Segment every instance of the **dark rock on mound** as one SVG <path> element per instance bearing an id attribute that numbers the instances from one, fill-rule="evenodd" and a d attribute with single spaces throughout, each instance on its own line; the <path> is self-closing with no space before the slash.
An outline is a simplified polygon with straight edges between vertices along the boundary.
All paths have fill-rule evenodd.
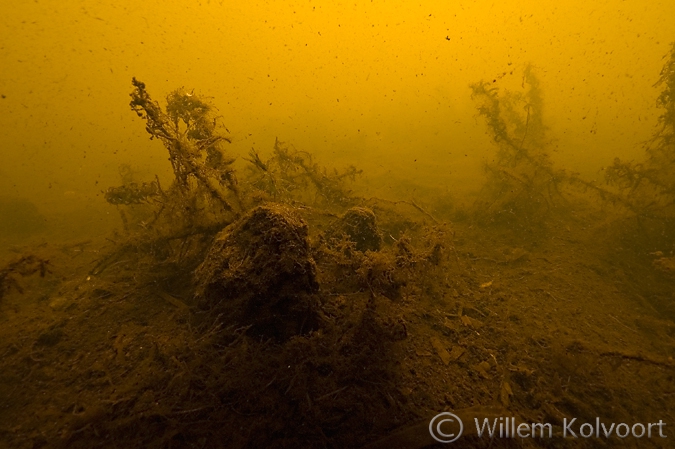
<path id="1" fill-rule="evenodd" d="M 251 326 L 251 332 L 284 340 L 292 336 L 315 329 L 317 321 L 317 300 L 313 294 L 318 290 L 315 263 L 310 254 L 307 224 L 295 215 L 292 209 L 279 205 L 264 205 L 256 208 L 218 234 L 205 259 L 196 271 L 197 293 L 206 307 L 223 314 L 238 324 Z"/>
<path id="2" fill-rule="evenodd" d="M 379 251 L 382 244 L 382 238 L 377 223 L 375 215 L 370 209 L 362 207 L 353 207 L 331 225 L 326 234 L 328 241 L 341 239 L 344 236 L 356 244 L 356 250 L 364 252 L 368 250 L 373 251 Z"/>

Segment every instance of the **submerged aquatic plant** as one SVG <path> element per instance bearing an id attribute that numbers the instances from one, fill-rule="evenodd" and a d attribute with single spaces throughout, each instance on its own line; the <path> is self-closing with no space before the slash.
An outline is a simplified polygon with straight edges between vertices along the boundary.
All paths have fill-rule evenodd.
<path id="1" fill-rule="evenodd" d="M 523 86 L 527 85 L 527 90 L 523 92 L 500 91 L 489 82 L 483 81 L 471 85 L 472 97 L 478 104 L 478 111 L 485 119 L 493 139 L 499 146 L 498 163 L 503 166 L 516 166 L 524 159 L 537 166 L 547 167 L 551 165 L 547 151 L 546 130 L 543 119 L 543 97 L 538 79 L 534 73 L 532 66 L 527 65 L 523 74 Z"/>
<path id="2" fill-rule="evenodd" d="M 559 191 L 559 183 L 568 176 L 564 171 L 554 168 L 549 156 L 547 148 L 546 128 L 543 119 L 543 98 L 539 82 L 531 66 L 526 66 L 523 76 L 523 86 L 528 86 L 524 92 L 500 91 L 485 80 L 471 85 L 472 97 L 478 104 L 478 112 L 485 119 L 492 138 L 499 148 L 495 162 L 485 162 L 485 170 L 488 176 L 488 181 L 482 193 L 482 203 L 479 207 L 479 215 L 484 221 L 502 223 L 511 225 L 517 222 L 529 229 L 542 223 L 545 217 L 562 198 Z"/>
<path id="3" fill-rule="evenodd" d="M 240 199 L 236 176 L 232 167 L 235 158 L 227 157 L 220 144 L 231 140 L 220 132 L 215 107 L 204 97 L 183 88 L 176 89 L 167 96 L 167 103 L 164 109 L 148 93 L 145 83 L 133 78 L 132 83 L 134 88 L 131 94 L 130 108 L 146 122 L 146 130 L 152 139 L 160 140 L 168 152 L 174 176 L 173 183 L 166 189 L 162 188 L 156 175 L 154 181 L 140 182 L 134 180 L 129 166 L 120 171 L 124 185 L 109 188 L 105 193 L 105 199 L 111 204 L 124 207 L 119 210 L 128 237 L 121 241 L 118 250 L 100 260 L 92 272 L 99 273 L 126 254 L 133 253 L 137 255 L 147 254 L 176 262 L 180 260 L 193 259 L 204 250 L 205 241 L 223 227 L 235 220 L 244 209 Z"/>
<path id="4" fill-rule="evenodd" d="M 347 186 L 347 181 L 352 181 L 363 171 L 351 166 L 341 171 L 335 169 L 329 170 L 315 162 L 313 157 L 310 153 L 298 150 L 287 144 L 276 139 L 273 154 L 268 160 L 263 161 L 257 152 L 252 149 L 247 160 L 250 164 L 251 175 L 249 183 L 253 188 L 253 193 L 268 199 L 281 202 L 298 202 L 326 207 L 326 208 L 345 207 L 353 204 L 355 200 Z"/>
<path id="5" fill-rule="evenodd" d="M 171 92 L 167 98 L 166 112 L 162 110 L 158 103 L 151 98 L 144 83 L 133 78 L 132 83 L 135 89 L 131 94 L 130 106 L 138 115 L 146 121 L 146 131 L 154 138 L 159 138 L 167 149 L 175 177 L 174 186 L 185 196 L 195 195 L 200 190 L 217 202 L 228 212 L 237 214 L 235 208 L 222 190 L 222 186 L 236 197 L 234 201 L 238 202 L 238 192 L 236 178 L 233 171 L 230 167 L 234 159 L 226 158 L 220 147 L 221 142 L 231 142 L 229 138 L 217 133 L 217 118 L 214 114 L 215 108 L 205 99 L 182 88 Z"/>
<path id="6" fill-rule="evenodd" d="M 618 158 L 615 158 L 613 165 L 606 170 L 606 178 L 608 182 L 625 191 L 630 195 L 636 195 L 641 188 L 653 188 L 659 193 L 675 197 L 675 41 L 672 46 L 669 58 L 665 64 L 654 87 L 665 87 L 657 99 L 657 106 L 665 111 L 659 116 L 659 128 L 652 139 L 648 142 L 646 150 L 647 154 L 646 161 L 637 163 L 622 161 Z"/>
<path id="7" fill-rule="evenodd" d="M 675 150 L 675 42 L 672 42 L 669 58 L 662 69 L 658 80 L 653 87 L 665 86 L 657 100 L 657 105 L 666 111 L 659 117 L 659 121 L 661 128 L 657 134 L 656 138 L 660 140 L 660 148 L 669 148 L 671 152 L 668 162 L 673 163 L 672 151 Z"/>
<path id="8" fill-rule="evenodd" d="M 670 230 L 675 222 L 675 43 L 674 41 L 667 60 L 654 87 L 664 88 L 657 99 L 657 106 L 664 111 L 659 118 L 659 128 L 646 146 L 646 158 L 639 162 L 614 159 L 613 164 L 605 169 L 605 178 L 608 184 L 616 188 L 625 203 L 635 214 L 642 225 L 649 221 L 658 228 L 661 235 L 667 235 L 669 241 L 675 241 L 675 237 Z"/>
<path id="9" fill-rule="evenodd" d="M 544 224 L 553 209 L 563 211 L 568 203 L 566 197 L 573 192 L 568 187 L 597 194 L 604 202 L 618 205 L 622 215 L 626 212 L 636 218 L 640 230 L 636 235 L 644 236 L 652 245 L 675 244 L 675 234 L 672 230 L 675 223 L 675 44 L 674 42 L 655 86 L 663 89 L 657 99 L 657 104 L 663 111 L 659 118 L 659 128 L 646 146 L 646 158 L 641 161 L 626 161 L 616 157 L 610 166 L 605 168 L 606 188 L 585 180 L 575 174 L 554 166 L 550 159 L 543 116 L 543 103 L 540 85 L 530 66 L 525 69 L 523 79 L 524 92 L 501 91 L 485 81 L 471 85 L 472 97 L 478 104 L 478 112 L 485 120 L 493 140 L 498 147 L 496 160 L 484 164 L 488 178 L 481 195 L 481 200 L 477 205 L 477 217 L 484 222 L 505 224 L 516 230 L 530 231 Z"/>

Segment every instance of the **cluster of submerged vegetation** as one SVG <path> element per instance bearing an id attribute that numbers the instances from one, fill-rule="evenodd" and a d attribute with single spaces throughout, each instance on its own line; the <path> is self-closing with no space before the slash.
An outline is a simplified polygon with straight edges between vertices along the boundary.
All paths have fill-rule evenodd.
<path id="1" fill-rule="evenodd" d="M 216 109 L 207 99 L 181 88 L 169 93 L 165 110 L 151 98 L 144 84 L 134 78 L 131 107 L 146 123 L 146 129 L 152 139 L 159 139 L 168 151 L 174 178 L 167 190 L 162 189 L 158 178 L 152 181 L 139 183 L 134 181 L 126 169 L 123 177 L 124 185 L 109 188 L 105 193 L 105 198 L 110 204 L 128 206 L 136 211 L 137 218 L 144 215 L 138 210 L 151 210 L 152 214 L 140 223 L 144 230 L 154 229 L 160 232 L 221 227 L 237 218 L 252 207 L 267 201 L 319 205 L 327 209 L 354 204 L 344 181 L 353 178 L 361 172 L 352 166 L 343 171 L 328 171 L 315 162 L 311 154 L 299 151 L 277 140 L 272 157 L 264 161 L 253 148 L 246 160 L 250 163 L 245 185 L 241 186 L 232 165 L 236 160 L 227 155 L 222 146 L 224 142 L 230 143 L 230 139 L 219 130 Z M 126 214 L 122 211 L 126 230 L 131 231 Z"/>
<path id="2" fill-rule="evenodd" d="M 614 160 L 612 165 L 606 168 L 606 179 L 609 184 L 617 189 L 626 206 L 643 222 L 647 222 L 656 227 L 656 234 L 667 235 L 668 242 L 673 244 L 673 231 L 675 223 L 675 43 L 673 43 L 669 57 L 662 70 L 659 79 L 654 86 L 661 87 L 662 91 L 657 99 L 657 104 L 663 111 L 659 118 L 658 130 L 647 144 L 645 160 L 639 161 L 623 161 L 618 158 Z"/>
<path id="3" fill-rule="evenodd" d="M 169 93 L 165 110 L 149 96 L 144 83 L 134 79 L 131 107 L 146 123 L 146 129 L 152 138 L 160 140 L 168 151 L 174 174 L 173 183 L 164 190 L 157 179 L 140 183 L 127 176 L 123 185 L 108 189 L 104 196 L 109 203 L 125 207 L 120 209 L 127 233 L 132 236 L 127 245 L 155 246 L 191 236 L 212 234 L 254 207 L 271 202 L 306 207 L 335 218 L 350 207 L 359 205 L 380 208 L 387 204 L 402 204 L 354 196 L 348 185 L 361 171 L 352 166 L 342 170 L 329 170 L 317 164 L 310 153 L 298 150 L 278 140 L 274 143 L 272 155 L 266 159 L 254 148 L 244 160 L 249 164 L 241 182 L 233 166 L 235 160 L 222 147 L 231 141 L 219 126 L 216 109 L 207 98 L 181 88 Z M 652 238 L 658 235 L 658 244 L 667 246 L 675 243 L 671 230 L 675 217 L 675 44 L 655 86 L 664 87 L 656 102 L 664 111 L 659 120 L 659 130 L 648 144 L 644 161 L 623 161 L 617 158 L 605 170 L 605 185 L 587 181 L 578 175 L 555 165 L 550 158 L 550 142 L 544 122 L 544 103 L 540 85 L 532 66 L 526 66 L 523 75 L 524 92 L 501 91 L 485 80 L 471 85 L 472 95 L 498 149 L 495 160 L 485 163 L 486 182 L 472 213 L 478 223 L 507 226 L 516 232 L 530 233 L 543 230 L 551 219 L 568 213 L 576 195 L 592 192 L 603 200 L 629 212 L 642 233 Z M 425 216 L 435 219 L 415 203 L 407 203 Z"/>
<path id="4" fill-rule="evenodd" d="M 257 207 L 267 204 L 283 204 L 291 206 L 321 223 L 319 227 L 331 227 L 331 221 L 345 220 L 349 215 L 339 216 L 354 206 L 366 207 L 366 215 L 377 209 L 383 216 L 398 217 L 380 225 L 398 235 L 413 223 L 402 224 L 403 218 L 393 210 L 407 207 L 437 224 L 431 215 L 414 202 L 400 201 L 396 202 L 373 198 L 368 199 L 355 196 L 349 185 L 362 171 L 352 166 L 340 170 L 326 168 L 317 163 L 309 152 L 301 151 L 277 139 L 274 143 L 271 156 L 266 158 L 253 148 L 244 160 L 247 164 L 242 180 L 233 167 L 235 158 L 229 156 L 222 145 L 230 142 L 226 128 L 219 125 L 216 109 L 207 98 L 181 88 L 169 93 L 165 109 L 148 94 L 144 83 L 134 78 L 130 106 L 145 122 L 150 138 L 160 140 L 168 151 L 174 177 L 167 189 L 162 187 L 157 176 L 154 181 L 138 182 L 127 165 L 119 171 L 125 184 L 109 188 L 104 194 L 107 202 L 118 207 L 124 226 L 125 234 L 118 237 L 118 247 L 99 262 L 93 273 L 98 274 L 111 264 L 132 253 L 159 256 L 163 264 L 189 260 L 197 264 L 215 234 Z M 342 239 L 342 233 L 334 233 L 325 238 L 337 240 Z"/>
<path id="5" fill-rule="evenodd" d="M 600 197 L 603 202 L 615 205 L 633 217 L 633 222 L 643 241 L 651 241 L 652 245 L 673 246 L 675 242 L 673 227 L 675 219 L 675 44 L 655 86 L 664 87 L 656 103 L 664 111 L 659 118 L 659 129 L 646 145 L 646 157 L 641 161 L 623 161 L 617 158 L 604 170 L 606 183 L 602 185 L 585 180 L 576 174 L 555 166 L 551 160 L 543 117 L 543 101 L 540 86 L 531 66 L 525 68 L 523 78 L 524 92 L 501 91 L 484 81 L 471 85 L 472 95 L 478 104 L 478 112 L 485 120 L 492 137 L 499 149 L 495 161 L 484 164 L 488 178 L 474 212 L 478 221 L 487 224 L 507 225 L 517 231 L 530 232 L 543 229 L 549 220 L 568 212 L 575 195 L 591 192 Z"/>
<path id="6" fill-rule="evenodd" d="M 219 126 L 215 108 L 208 99 L 182 88 L 169 93 L 165 109 L 149 95 L 144 83 L 134 78 L 131 107 L 145 122 L 150 138 L 160 140 L 168 151 L 174 175 L 170 185 L 164 189 L 156 176 L 154 181 L 137 182 L 127 165 L 120 171 L 124 184 L 105 191 L 105 199 L 120 210 L 125 232 L 118 235 L 114 249 L 99 260 L 91 274 L 98 275 L 116 264 L 133 260 L 148 276 L 144 282 L 156 283 L 177 277 L 184 286 L 190 286 L 206 307 L 210 307 L 205 292 L 218 291 L 226 296 L 246 296 L 243 291 L 260 292 L 256 297 L 278 297 L 281 284 L 298 281 L 296 293 L 312 294 L 317 277 L 331 284 L 343 283 L 359 289 L 368 288 L 373 295 L 395 296 L 417 265 L 438 265 L 441 259 L 443 226 L 415 202 L 368 199 L 355 195 L 349 185 L 362 171 L 351 166 L 341 170 L 321 167 L 308 152 L 300 151 L 276 139 L 271 156 L 265 158 L 253 148 L 244 160 L 247 164 L 243 177 L 234 170 L 235 158 L 229 157 L 222 144 L 230 142 L 225 126 Z M 421 218 L 413 222 L 399 212 L 406 208 Z M 259 316 L 278 338 L 276 324 Z M 413 246 L 410 233 L 420 234 L 419 243 Z M 289 310 L 274 309 L 277 315 L 289 315 Z M 389 235 L 389 245 L 382 245 L 382 235 Z M 311 309 L 317 309 L 311 300 L 304 304 Z M 245 289 L 232 287 L 241 282 L 247 285 Z M 264 333 L 260 322 L 253 327 Z M 236 308 L 245 309 L 251 305 L 239 304 Z M 315 274 L 317 262 L 323 269 Z"/>

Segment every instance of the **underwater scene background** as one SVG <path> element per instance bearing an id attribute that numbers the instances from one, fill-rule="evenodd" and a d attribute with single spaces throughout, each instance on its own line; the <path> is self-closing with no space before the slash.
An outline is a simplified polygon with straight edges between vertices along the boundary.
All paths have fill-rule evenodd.
<path id="1" fill-rule="evenodd" d="M 664 436 L 563 435 L 571 418 L 577 435 L 582 423 L 665 424 L 672 439 L 675 351 L 675 4 L 666 1 L 464 2 L 357 1 L 353 2 L 93 2 L 9 1 L 0 26 L 0 447 L 377 447 L 423 448 L 439 443 L 429 433 L 429 418 L 445 410 L 467 420 L 510 417 L 522 423 L 551 423 L 551 438 L 488 438 L 468 431 L 462 440 L 465 447 L 671 447 Z"/>

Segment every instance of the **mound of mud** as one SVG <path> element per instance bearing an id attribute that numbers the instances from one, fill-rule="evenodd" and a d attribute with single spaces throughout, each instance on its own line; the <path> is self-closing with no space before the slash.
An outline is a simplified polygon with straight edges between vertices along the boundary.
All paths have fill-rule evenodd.
<path id="1" fill-rule="evenodd" d="M 251 326 L 254 333 L 283 339 L 314 329 L 317 321 L 314 293 L 318 290 L 315 263 L 310 254 L 307 224 L 295 215 L 291 209 L 281 205 L 266 205 L 257 207 L 218 234 L 205 259 L 196 271 L 197 293 L 203 307 L 228 315 L 229 319 L 242 325 Z"/>

